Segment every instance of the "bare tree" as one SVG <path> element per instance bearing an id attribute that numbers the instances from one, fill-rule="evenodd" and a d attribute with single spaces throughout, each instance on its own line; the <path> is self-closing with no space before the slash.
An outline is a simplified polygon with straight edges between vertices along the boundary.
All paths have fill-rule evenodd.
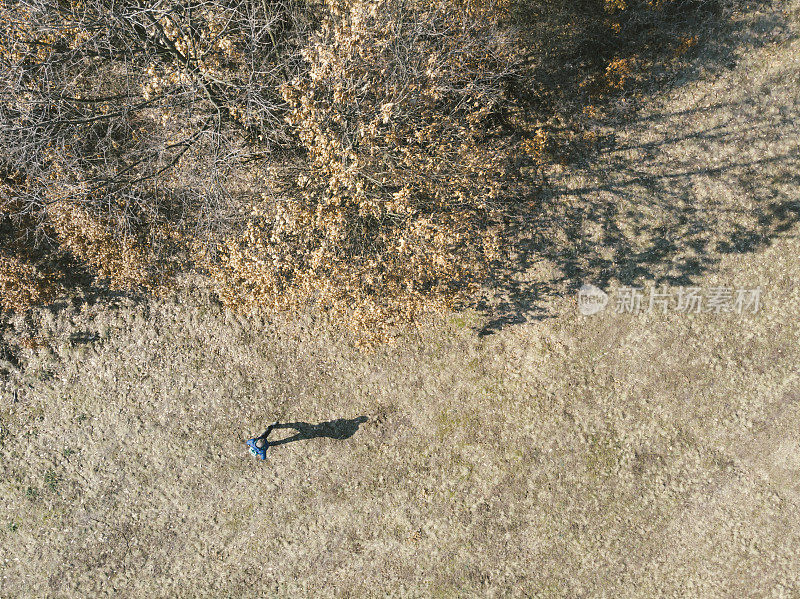
<path id="1" fill-rule="evenodd" d="M 236 215 L 236 184 L 246 163 L 291 150 L 291 139 L 283 119 L 287 108 L 277 88 L 298 69 L 298 46 L 308 18 L 292 1 L 244 0 L 185 0 L 180 2 L 11 0 L 3 4 L 0 37 L 0 173 L 4 182 L 4 211 L 37 219 L 36 240 L 57 243 L 53 226 L 66 205 L 105 225 L 113 235 L 153 243 L 164 234 L 161 224 L 176 228 L 189 227 L 202 238 L 224 229 Z"/>

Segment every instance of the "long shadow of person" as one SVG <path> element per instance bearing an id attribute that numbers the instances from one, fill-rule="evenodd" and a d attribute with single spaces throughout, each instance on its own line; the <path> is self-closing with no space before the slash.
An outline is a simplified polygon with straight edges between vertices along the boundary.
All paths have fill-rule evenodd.
<path id="1" fill-rule="evenodd" d="M 296 441 L 305 440 L 321 437 L 325 437 L 339 440 L 343 440 L 352 437 L 358 429 L 360 425 L 369 419 L 365 416 L 360 416 L 353 419 L 338 419 L 317 424 L 313 424 L 302 422 L 280 423 L 276 423 L 270 426 L 268 430 L 261 436 L 264 438 L 274 429 L 294 429 L 298 432 L 292 436 L 274 441 L 268 441 L 268 446 L 273 446 L 280 445 Z"/>

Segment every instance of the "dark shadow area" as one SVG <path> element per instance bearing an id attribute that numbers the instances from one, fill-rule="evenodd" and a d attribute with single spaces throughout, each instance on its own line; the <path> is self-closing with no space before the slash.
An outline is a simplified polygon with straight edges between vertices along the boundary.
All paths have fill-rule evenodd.
<path id="1" fill-rule="evenodd" d="M 79 283 L 73 282 L 68 297 L 60 298 L 43 306 L 54 314 L 67 308 L 79 309 L 83 307 L 92 307 L 99 303 L 109 307 L 119 307 L 124 303 L 137 305 L 141 303 L 146 303 L 148 297 L 145 292 L 134 290 L 123 290 L 111 289 L 100 282 L 87 279 Z"/>
<path id="2" fill-rule="evenodd" d="M 622 107 L 623 115 L 648 95 L 690 83 L 701 75 L 723 71 L 736 65 L 739 55 L 790 35 L 791 28 L 785 15 L 778 12 L 760 17 L 743 28 L 741 15 L 770 5 L 766 0 L 745 3 L 741 0 L 630 0 L 623 2 L 604 0 L 516 0 L 509 21 L 517 28 L 528 57 L 528 74 L 515 91 L 524 101 L 531 114 L 549 121 L 543 124 L 551 133 L 574 131 L 576 125 L 590 126 L 597 120 L 583 111 L 587 106 L 594 105 L 601 109 L 603 123 L 608 117 L 607 111 Z M 616 80 L 608 66 L 619 61 L 630 61 L 631 71 L 623 75 L 624 81 Z M 619 4 L 625 5 L 624 9 L 612 7 Z"/>
<path id="3" fill-rule="evenodd" d="M 274 425 L 273 429 L 293 429 L 298 432 L 294 435 L 286 438 L 273 441 L 269 439 L 269 446 L 283 445 L 292 442 L 322 437 L 340 440 L 348 439 L 354 435 L 358 430 L 359 426 L 369 419 L 365 416 L 361 416 L 351 419 L 338 419 L 317 424 L 313 424 L 302 422 L 281 423 Z"/>
<path id="4" fill-rule="evenodd" d="M 22 366 L 18 353 L 5 339 L 0 339 L 0 379 L 8 378 L 13 372 L 18 372 Z M 0 327 L 0 332 L 2 332 L 2 327 Z"/>
<path id="5" fill-rule="evenodd" d="M 599 126 L 594 146 L 571 153 L 562 170 L 549 170 L 546 184 L 526 204 L 510 210 L 506 238 L 509 257 L 496 263 L 489 290 L 476 306 L 489 318 L 478 334 L 489 335 L 508 325 L 555 316 L 547 310 L 548 299 L 575 293 L 584 282 L 596 285 L 689 286 L 715 266 L 725 255 L 759 251 L 800 222 L 800 152 L 786 138 L 800 138 L 796 124 L 800 118 L 795 95 L 788 91 L 782 104 L 771 98 L 749 97 L 731 90 L 728 99 L 698 100 L 696 108 L 639 114 L 638 99 L 619 109 L 621 95 L 606 97 L 602 122 L 568 112 L 589 100 L 588 95 L 563 108 L 559 121 L 571 123 L 560 130 Z M 796 38 L 780 12 L 756 17 L 745 36 L 727 7 L 685 34 L 699 36 L 704 40 L 683 58 L 679 68 L 667 77 L 664 69 L 640 84 L 637 91 L 661 95 L 672 89 L 685 89 L 689 99 L 694 92 L 690 83 L 702 73 L 722 73 L 737 63 L 737 57 L 773 42 L 786 43 Z M 765 95 L 780 86 L 787 87 L 786 74 L 776 73 L 752 92 Z M 547 263 L 544 274 L 536 274 L 536 266 Z"/>
<path id="6" fill-rule="evenodd" d="M 72 333 L 69 338 L 70 343 L 74 345 L 82 345 L 91 343 L 96 341 L 100 338 L 98 334 L 87 331 L 79 331 L 81 332 Z"/>
<path id="7" fill-rule="evenodd" d="M 42 277 L 41 294 L 39 301 L 30 302 L 29 307 L 40 306 L 54 313 L 70 307 L 79 309 L 83 306 L 92 306 L 101 301 L 112 306 L 125 299 L 138 303 L 145 300 L 146 294 L 143 289 L 113 289 L 108 280 L 100 277 L 94 268 L 59 245 L 54 233 L 31 217 L 11 218 L 8 213 L 0 211 L 0 247 L 3 251 L 4 257 L 8 256 L 33 269 L 22 283 L 36 289 L 36 283 L 32 278 L 34 272 Z"/>

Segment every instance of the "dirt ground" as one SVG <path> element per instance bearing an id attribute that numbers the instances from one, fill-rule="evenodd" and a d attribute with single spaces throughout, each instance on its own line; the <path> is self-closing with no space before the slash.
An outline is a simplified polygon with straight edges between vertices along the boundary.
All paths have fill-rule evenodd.
<path id="1" fill-rule="evenodd" d="M 521 269 L 504 284 L 488 313 L 468 311 L 426 323 L 373 353 L 359 353 L 342 333 L 314 314 L 241 317 L 221 309 L 207 292 L 188 283 L 173 296 L 147 301 L 126 297 L 77 299 L 3 321 L 6 352 L 0 422 L 0 597 L 799 597 L 800 593 L 800 249 L 800 2 L 753 3 L 714 46 L 707 47 L 678 85 L 647 101 L 606 131 L 607 145 L 596 161 L 549 172 L 551 196 L 542 209 L 546 249 L 520 259 Z M 618 312 L 614 297 L 604 311 L 588 317 L 579 313 L 575 289 L 590 282 L 618 296 L 623 285 L 644 286 L 646 308 L 651 286 L 763 289 L 758 312 Z M 276 420 L 302 424 L 308 438 L 271 447 L 264 463 L 248 455 L 243 441 Z M 272 440 L 292 436 L 294 430 L 278 429 Z"/>

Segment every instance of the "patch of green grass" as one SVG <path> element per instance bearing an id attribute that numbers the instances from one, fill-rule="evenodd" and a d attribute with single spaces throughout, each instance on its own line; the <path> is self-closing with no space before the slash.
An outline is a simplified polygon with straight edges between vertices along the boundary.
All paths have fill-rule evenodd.
<path id="1" fill-rule="evenodd" d="M 493 400 L 503 395 L 503 389 L 505 382 L 503 375 L 499 374 L 500 375 L 489 377 L 484 377 L 480 384 L 479 389 L 487 399 Z"/>
<path id="2" fill-rule="evenodd" d="M 467 326 L 466 319 L 465 319 L 461 317 L 455 317 L 451 319 L 451 324 L 458 328 L 463 328 Z"/>
<path id="3" fill-rule="evenodd" d="M 466 434 L 480 426 L 480 422 L 466 414 L 460 413 L 445 409 L 439 412 L 436 417 L 437 431 L 437 435 L 440 440 L 447 439 L 460 431 Z"/>
<path id="4" fill-rule="evenodd" d="M 455 588 L 449 587 L 437 587 L 439 586 L 429 588 L 432 597 L 438 599 L 448 599 L 455 598 L 463 596 L 461 590 Z"/>
<path id="5" fill-rule="evenodd" d="M 454 314 L 449 321 L 451 325 L 458 329 L 473 328 L 477 326 L 480 322 L 481 318 L 479 314 L 472 310 L 465 310 L 465 311 Z"/>
<path id="6" fill-rule="evenodd" d="M 605 433 L 593 433 L 588 436 L 589 449 L 588 454 L 586 459 L 589 472 L 596 476 L 601 477 L 612 475 L 616 469 L 621 459 L 622 451 L 621 445 L 616 435 Z"/>
<path id="7" fill-rule="evenodd" d="M 57 492 L 59 481 L 60 483 L 60 478 L 54 469 L 50 468 L 46 473 L 44 478 L 45 484 L 49 490 L 53 492 Z"/>

